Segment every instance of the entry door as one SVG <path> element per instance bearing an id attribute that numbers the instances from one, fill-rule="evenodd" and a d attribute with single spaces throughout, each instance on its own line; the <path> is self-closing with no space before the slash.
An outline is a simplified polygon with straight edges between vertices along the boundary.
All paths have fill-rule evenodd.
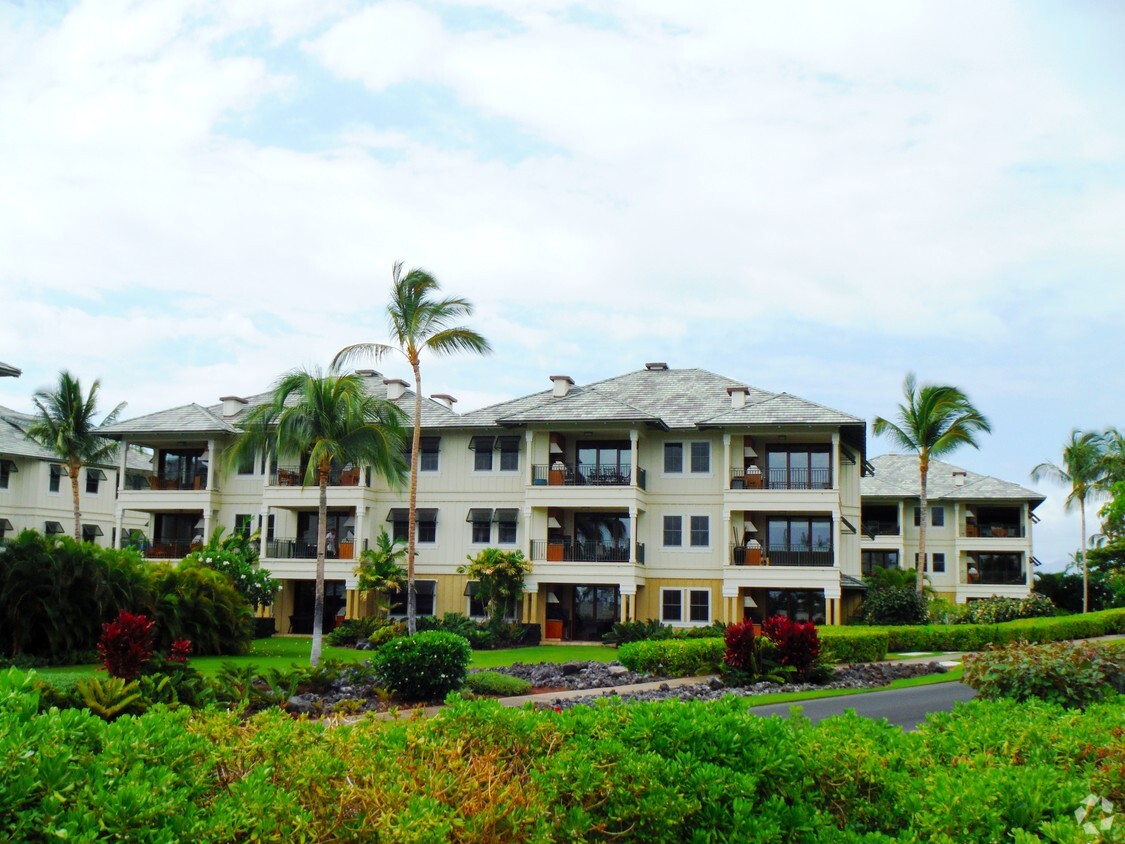
<path id="1" fill-rule="evenodd" d="M 600 641 L 602 635 L 610 631 L 614 623 L 620 619 L 618 586 L 574 586 L 574 639 L 584 641 Z"/>

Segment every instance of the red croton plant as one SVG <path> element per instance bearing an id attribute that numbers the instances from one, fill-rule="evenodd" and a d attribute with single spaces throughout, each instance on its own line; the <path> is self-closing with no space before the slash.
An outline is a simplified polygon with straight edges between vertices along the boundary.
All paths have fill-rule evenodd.
<path id="1" fill-rule="evenodd" d="M 122 610 L 115 620 L 102 625 L 102 635 L 97 645 L 103 667 L 111 676 L 129 680 L 135 679 L 154 658 L 155 622 L 142 614 L 136 614 Z M 172 643 L 168 661 L 173 663 L 186 664 L 193 645 L 188 639 L 179 638 Z"/>

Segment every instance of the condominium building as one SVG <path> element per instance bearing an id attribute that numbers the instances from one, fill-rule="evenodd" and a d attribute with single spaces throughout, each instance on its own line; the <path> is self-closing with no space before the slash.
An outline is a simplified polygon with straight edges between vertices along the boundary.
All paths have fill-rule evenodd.
<path id="1" fill-rule="evenodd" d="M 12 536 L 25 529 L 34 529 L 47 534 L 72 534 L 74 522 L 72 488 L 65 465 L 61 464 L 57 455 L 26 437 L 26 430 L 33 420 L 32 416 L 0 406 L 0 539 Z M 80 524 L 83 539 L 102 545 L 112 545 L 116 538 L 114 534 L 119 462 L 110 461 L 84 466 L 79 481 Z M 132 479 L 147 473 L 147 459 L 134 452 L 129 458 L 128 475 Z M 125 523 L 124 529 L 145 530 L 144 520 L 134 516 Z"/>
<path id="2" fill-rule="evenodd" d="M 620 619 L 653 619 L 684 627 L 780 613 L 824 623 L 840 623 L 860 596 L 860 479 L 866 467 L 864 419 L 785 393 L 771 393 L 707 371 L 649 363 L 639 370 L 584 386 L 563 375 L 550 376 L 550 389 L 468 413 L 456 414 L 451 396 L 423 398 L 416 533 L 419 613 L 481 613 L 474 585 L 455 569 L 486 546 L 521 550 L 533 562 L 519 616 L 542 626 L 546 637 L 593 641 Z M 232 441 L 246 412 L 268 396 L 228 397 L 211 406 L 192 404 L 116 423 L 101 432 L 152 452 L 152 476 L 138 489 L 120 488 L 116 516 L 118 527 L 136 513 L 152 524 L 150 557 L 177 558 L 217 526 L 262 534 L 262 564 L 284 584 L 273 609 L 281 631 L 311 628 L 318 490 L 301 486 L 306 466 L 302 455 L 261 455 L 222 477 L 219 455 Z M 356 592 L 355 561 L 383 528 L 403 538 L 407 529 L 407 489 L 392 489 L 365 466 L 338 466 L 330 478 L 327 527 L 339 540 L 326 566 L 326 614 L 353 616 L 371 610 L 370 599 Z M 405 381 L 360 369 L 369 393 L 395 402 L 412 418 L 415 398 Z"/>
<path id="3" fill-rule="evenodd" d="M 1038 521 L 1034 511 L 1045 500 L 1044 496 L 1016 484 L 966 470 L 941 461 L 931 460 L 927 478 L 928 509 L 926 574 L 934 591 L 959 603 L 992 596 L 1025 597 L 1033 585 L 1032 525 Z M 862 510 L 861 566 L 865 575 L 875 568 L 914 567 L 917 561 L 920 519 L 920 491 L 919 458 L 915 455 L 890 454 L 870 459 L 875 472 L 861 480 Z"/>

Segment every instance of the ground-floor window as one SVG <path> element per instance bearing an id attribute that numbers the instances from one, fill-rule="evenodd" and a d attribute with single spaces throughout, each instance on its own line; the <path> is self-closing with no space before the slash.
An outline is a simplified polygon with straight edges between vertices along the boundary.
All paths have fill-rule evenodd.
<path id="1" fill-rule="evenodd" d="M 431 616 L 435 614 L 436 581 L 424 580 L 415 580 L 416 592 L 416 616 Z M 389 615 L 406 617 L 407 613 L 408 590 L 404 587 L 393 594 Z"/>
<path id="2" fill-rule="evenodd" d="M 799 622 L 811 621 L 818 625 L 826 624 L 826 604 L 823 590 L 777 589 L 754 590 L 758 607 L 755 611 L 754 619 L 760 621 L 775 615 L 785 616 Z"/>
<path id="3" fill-rule="evenodd" d="M 711 591 L 707 589 L 675 588 L 661 588 L 661 622 L 669 624 L 677 625 L 684 624 L 709 624 L 711 620 Z"/>
<path id="4" fill-rule="evenodd" d="M 315 603 L 315 581 L 311 580 L 288 581 L 293 591 L 293 608 L 289 620 L 288 632 L 298 634 L 312 634 Z M 322 628 L 325 633 L 334 629 L 336 619 L 346 603 L 346 589 L 344 580 L 324 580 L 324 605 L 322 619 Z"/>

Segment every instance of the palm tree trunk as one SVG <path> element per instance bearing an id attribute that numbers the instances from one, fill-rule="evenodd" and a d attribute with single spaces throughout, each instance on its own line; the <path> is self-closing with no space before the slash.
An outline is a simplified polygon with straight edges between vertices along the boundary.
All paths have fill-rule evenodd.
<path id="1" fill-rule="evenodd" d="M 415 384 L 415 407 L 410 467 L 407 570 L 408 584 L 407 616 L 408 634 L 413 636 L 416 630 L 415 541 L 416 537 L 417 493 L 421 423 L 421 378 L 419 360 L 414 356 L 411 361 Z"/>
<path id="2" fill-rule="evenodd" d="M 916 590 L 920 596 L 924 590 L 924 571 L 926 559 L 926 533 L 928 518 L 928 492 L 927 488 L 929 459 L 927 454 L 921 454 L 920 459 L 920 502 L 919 525 L 919 546 L 918 557 L 915 564 L 916 568 Z"/>
<path id="3" fill-rule="evenodd" d="M 318 663 L 322 652 L 325 569 L 327 502 L 327 488 L 330 471 L 322 466 L 319 470 L 319 494 L 315 591 L 310 664 L 315 667 Z"/>
<path id="4" fill-rule="evenodd" d="M 78 475 L 80 470 L 80 464 L 71 461 L 68 465 L 72 490 L 72 494 L 74 525 L 74 538 L 76 542 L 81 542 L 80 512 L 79 489 Z"/>
<path id="5" fill-rule="evenodd" d="M 1081 534 L 1080 551 L 1082 563 L 1083 591 L 1082 612 L 1087 614 L 1089 593 L 1088 586 L 1088 566 L 1086 554 L 1087 546 L 1087 542 L 1085 512 L 1085 504 L 1084 497 L 1079 498 L 1080 510 L 1080 526 Z"/>

